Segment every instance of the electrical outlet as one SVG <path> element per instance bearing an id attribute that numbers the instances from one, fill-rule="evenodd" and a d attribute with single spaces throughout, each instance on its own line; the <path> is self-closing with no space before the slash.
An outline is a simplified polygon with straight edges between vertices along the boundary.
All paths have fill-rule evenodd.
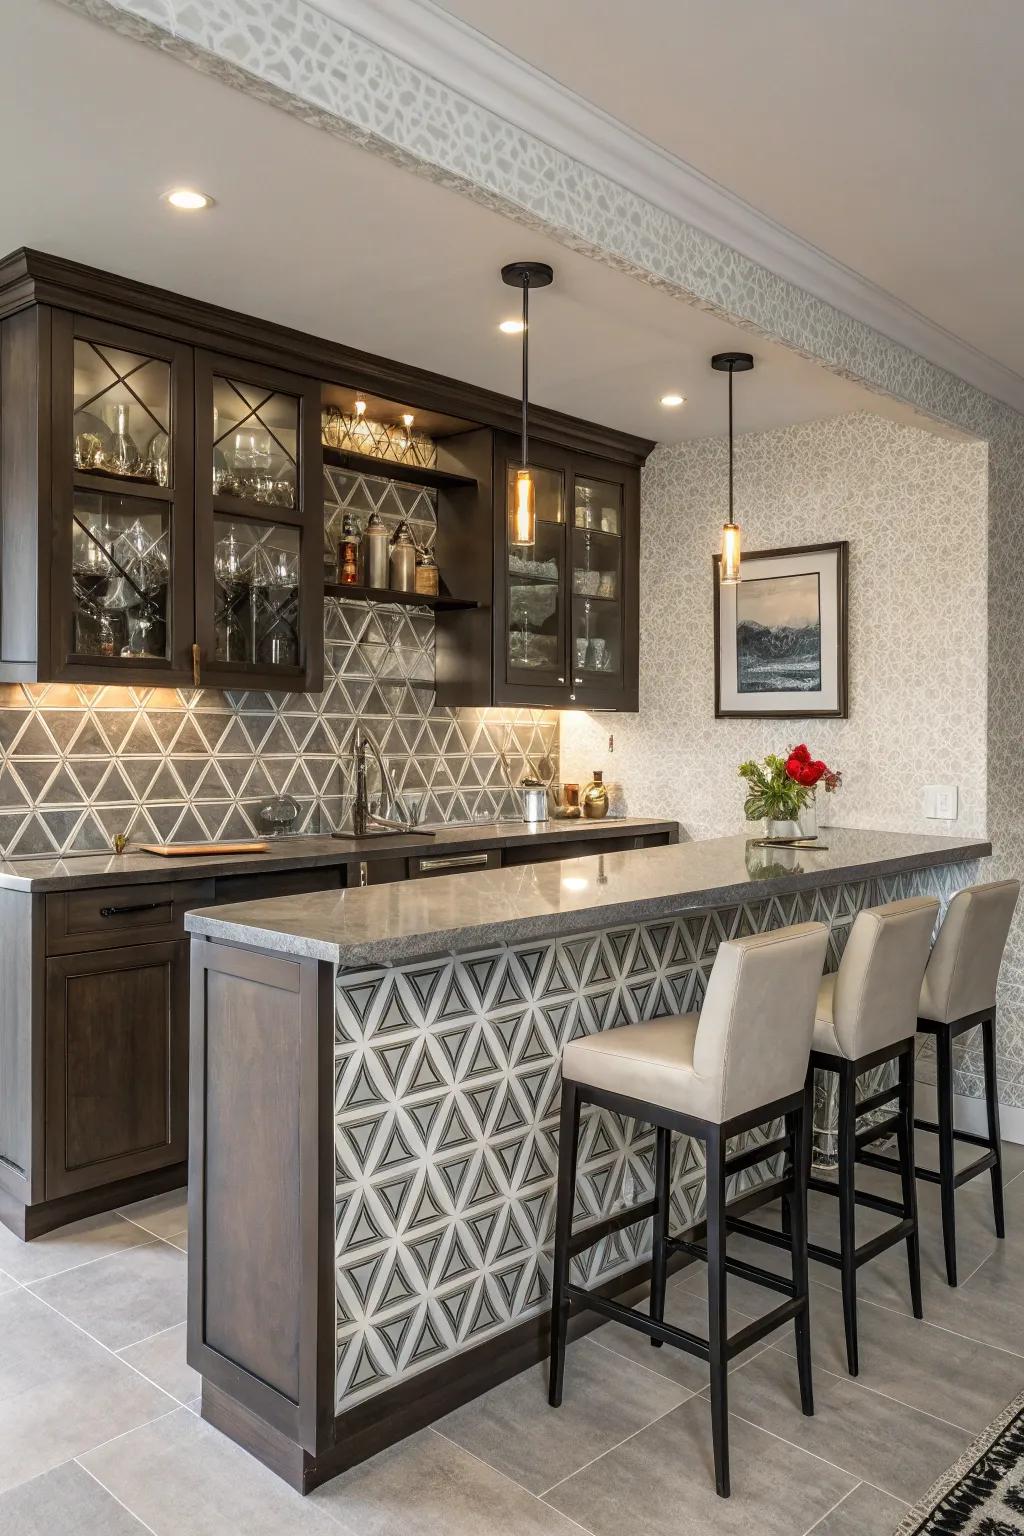
<path id="1" fill-rule="evenodd" d="M 952 821 L 958 818 L 958 785 L 929 785 L 924 787 L 924 815 L 928 818 Z"/>

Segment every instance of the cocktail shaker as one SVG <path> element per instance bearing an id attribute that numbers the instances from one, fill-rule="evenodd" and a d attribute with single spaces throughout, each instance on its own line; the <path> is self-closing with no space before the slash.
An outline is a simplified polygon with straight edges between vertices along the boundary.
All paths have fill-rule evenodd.
<path id="1" fill-rule="evenodd" d="M 369 518 L 363 535 L 364 567 L 365 582 L 368 587 L 387 589 L 389 582 L 389 539 L 387 529 L 379 515 L 374 511 Z"/>

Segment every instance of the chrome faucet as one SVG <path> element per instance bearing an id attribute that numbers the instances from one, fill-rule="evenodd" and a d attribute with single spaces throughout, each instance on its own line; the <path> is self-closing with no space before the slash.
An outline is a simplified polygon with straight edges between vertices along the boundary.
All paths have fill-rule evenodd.
<path id="1" fill-rule="evenodd" d="M 399 809 L 397 788 L 395 781 L 376 741 L 360 727 L 356 726 L 353 733 L 352 749 L 356 773 L 356 792 L 353 810 L 353 835 L 364 838 L 373 828 L 433 837 L 435 833 L 414 827 L 411 817 L 396 820 L 396 813 Z M 381 788 L 389 816 L 382 816 L 371 810 L 367 786 L 367 751 L 373 757 L 379 773 Z"/>

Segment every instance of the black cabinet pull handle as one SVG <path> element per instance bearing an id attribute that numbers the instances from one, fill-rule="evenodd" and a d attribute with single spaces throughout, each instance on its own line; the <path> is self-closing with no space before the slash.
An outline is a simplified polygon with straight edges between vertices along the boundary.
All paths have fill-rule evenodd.
<path id="1" fill-rule="evenodd" d="M 132 914 L 157 909 L 164 906 L 169 906 L 170 902 L 153 902 L 120 906 L 108 906 L 100 909 L 100 916 L 104 918 L 111 918 L 116 916 Z"/>

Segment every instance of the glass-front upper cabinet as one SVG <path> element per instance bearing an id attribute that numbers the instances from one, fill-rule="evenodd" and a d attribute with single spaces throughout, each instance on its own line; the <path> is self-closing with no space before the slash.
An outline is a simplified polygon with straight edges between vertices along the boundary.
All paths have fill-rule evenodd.
<path id="1" fill-rule="evenodd" d="M 323 600 L 323 505 L 319 386 L 307 379 L 201 353 L 197 357 L 197 526 L 196 541 L 197 677 L 211 685 L 311 691 L 322 682 L 321 633 Z"/>
<path id="2" fill-rule="evenodd" d="M 51 643 L 55 675 L 88 682 L 151 679 L 155 685 L 190 681 L 192 637 L 193 429 L 191 348 L 55 310 L 52 321 L 51 436 L 52 490 L 56 530 L 51 578 Z"/>
<path id="3" fill-rule="evenodd" d="M 517 545 L 512 510 L 519 455 L 513 439 L 501 439 L 497 469 L 502 483 L 500 563 L 496 583 L 495 703 L 554 707 L 636 709 L 638 686 L 638 641 L 637 628 L 638 476 L 636 470 L 560 450 L 542 442 L 531 443 L 530 456 L 536 491 L 536 526 L 533 546 Z"/>
<path id="4" fill-rule="evenodd" d="M 532 545 L 518 544 L 513 513 L 517 462 L 507 462 L 505 468 L 505 512 L 507 536 L 505 653 L 507 681 L 520 690 L 562 688 L 566 687 L 565 650 L 566 601 L 565 574 L 567 483 L 564 469 L 540 462 L 531 463 L 535 489 L 535 537 Z"/>

